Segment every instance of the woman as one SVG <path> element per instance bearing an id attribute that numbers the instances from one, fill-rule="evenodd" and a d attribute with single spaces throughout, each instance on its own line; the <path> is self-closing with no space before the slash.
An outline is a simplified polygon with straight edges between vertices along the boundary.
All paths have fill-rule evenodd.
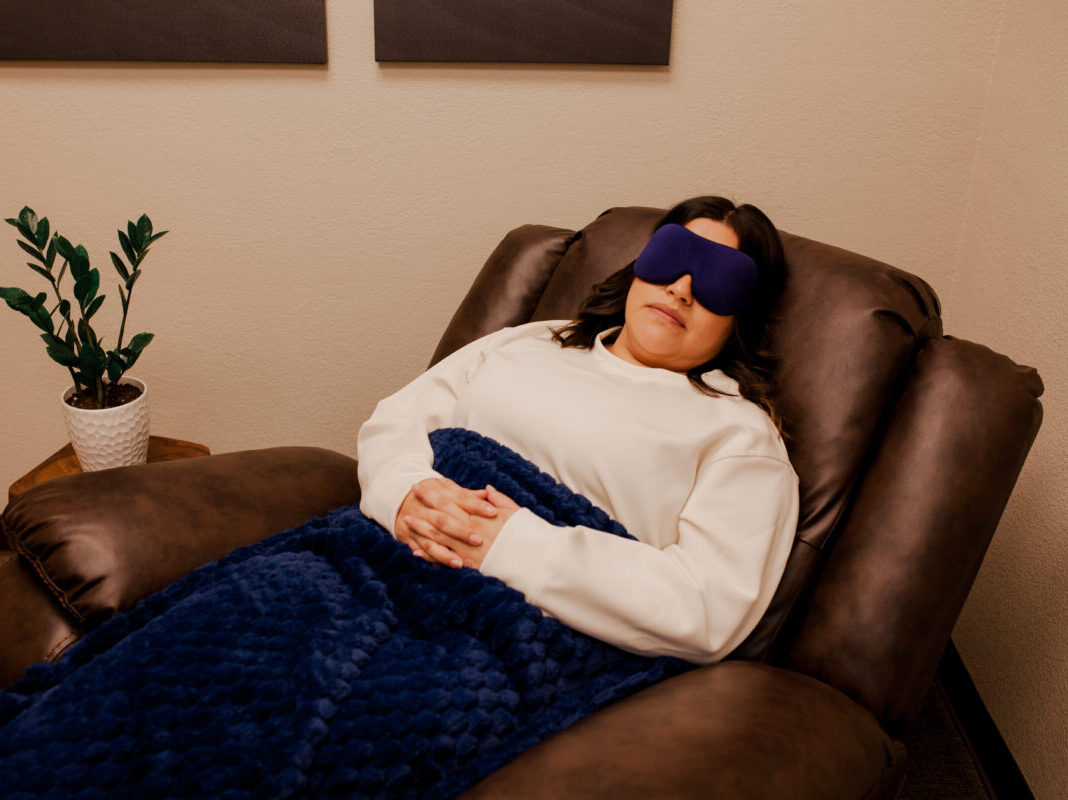
<path id="1" fill-rule="evenodd" d="M 537 322 L 497 331 L 460 349 L 380 404 L 357 436 L 362 512 L 384 526 L 422 558 L 450 567 L 468 566 L 505 581 L 542 610 L 578 630 L 637 654 L 677 656 L 700 664 L 720 660 L 745 638 L 765 611 L 784 568 L 798 518 L 797 478 L 789 463 L 770 393 L 765 335 L 770 312 L 782 286 L 783 258 L 777 231 L 760 209 L 713 196 L 681 202 L 664 216 L 639 258 L 593 289 L 575 321 Z M 435 428 L 468 427 L 511 448 L 621 522 L 639 542 L 579 527 L 554 527 L 490 486 L 478 492 L 464 489 L 434 473 L 427 433 Z"/>

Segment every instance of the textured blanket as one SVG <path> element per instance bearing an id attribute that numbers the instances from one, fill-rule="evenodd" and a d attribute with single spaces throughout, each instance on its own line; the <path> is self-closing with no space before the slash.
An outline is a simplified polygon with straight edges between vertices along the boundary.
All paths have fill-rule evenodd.
<path id="1" fill-rule="evenodd" d="M 640 658 L 577 632 L 525 602 L 520 593 L 470 568 L 453 569 L 425 563 L 354 507 L 344 507 L 205 566 L 90 633 L 58 663 L 32 667 L 21 682 L 0 694 L 0 772 L 6 797 L 370 797 L 453 798 L 531 746 L 614 700 L 692 666 L 673 658 Z M 611 535 L 630 536 L 604 513 L 506 448 L 469 431 L 446 429 L 431 434 L 436 469 L 471 489 L 490 483 L 551 523 L 588 525 Z"/>

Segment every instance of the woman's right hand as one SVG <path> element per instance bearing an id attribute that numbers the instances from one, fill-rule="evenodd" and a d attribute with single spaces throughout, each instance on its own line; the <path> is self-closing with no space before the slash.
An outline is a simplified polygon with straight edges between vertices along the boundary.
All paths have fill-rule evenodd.
<path id="1" fill-rule="evenodd" d="M 408 545 L 417 557 L 455 567 L 462 566 L 462 558 L 444 545 L 416 535 L 404 521 L 405 516 L 410 516 L 424 521 L 445 536 L 465 542 L 473 546 L 481 544 L 482 540 L 468 522 L 471 515 L 489 518 L 495 517 L 499 511 L 487 500 L 486 490 L 468 490 L 446 478 L 428 478 L 414 485 L 402 502 L 395 521 L 394 535 L 400 541 Z"/>

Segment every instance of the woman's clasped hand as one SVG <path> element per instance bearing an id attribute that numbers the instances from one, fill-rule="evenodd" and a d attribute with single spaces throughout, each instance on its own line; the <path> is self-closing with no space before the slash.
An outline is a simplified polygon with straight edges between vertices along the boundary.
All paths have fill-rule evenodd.
<path id="1" fill-rule="evenodd" d="M 467 489 L 446 478 L 427 478 L 415 484 L 402 502 L 396 518 L 395 537 L 411 548 L 414 555 L 429 561 L 453 567 L 469 566 L 478 569 L 504 524 L 519 507 L 511 498 L 488 485 L 480 490 Z"/>

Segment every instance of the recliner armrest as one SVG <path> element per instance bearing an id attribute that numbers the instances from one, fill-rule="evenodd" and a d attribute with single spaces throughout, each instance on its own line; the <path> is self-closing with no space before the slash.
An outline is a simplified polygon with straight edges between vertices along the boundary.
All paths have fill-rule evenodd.
<path id="1" fill-rule="evenodd" d="M 189 460 L 154 463 L 58 478 L 30 489 L 9 505 L 0 519 L 9 547 L 23 557 L 47 588 L 78 623 L 89 626 L 127 609 L 203 564 L 339 506 L 359 502 L 355 460 L 329 450 L 306 447 L 283 447 L 208 456 Z"/>
<path id="2" fill-rule="evenodd" d="M 756 662 L 728 661 L 697 669 L 647 688 L 584 719 L 524 753 L 465 793 L 464 800 L 532 800 L 549 797 L 626 799 L 681 798 L 774 798 L 778 800 L 890 800 L 904 779 L 905 747 L 889 738 L 870 713 L 837 690 L 806 675 Z"/>

